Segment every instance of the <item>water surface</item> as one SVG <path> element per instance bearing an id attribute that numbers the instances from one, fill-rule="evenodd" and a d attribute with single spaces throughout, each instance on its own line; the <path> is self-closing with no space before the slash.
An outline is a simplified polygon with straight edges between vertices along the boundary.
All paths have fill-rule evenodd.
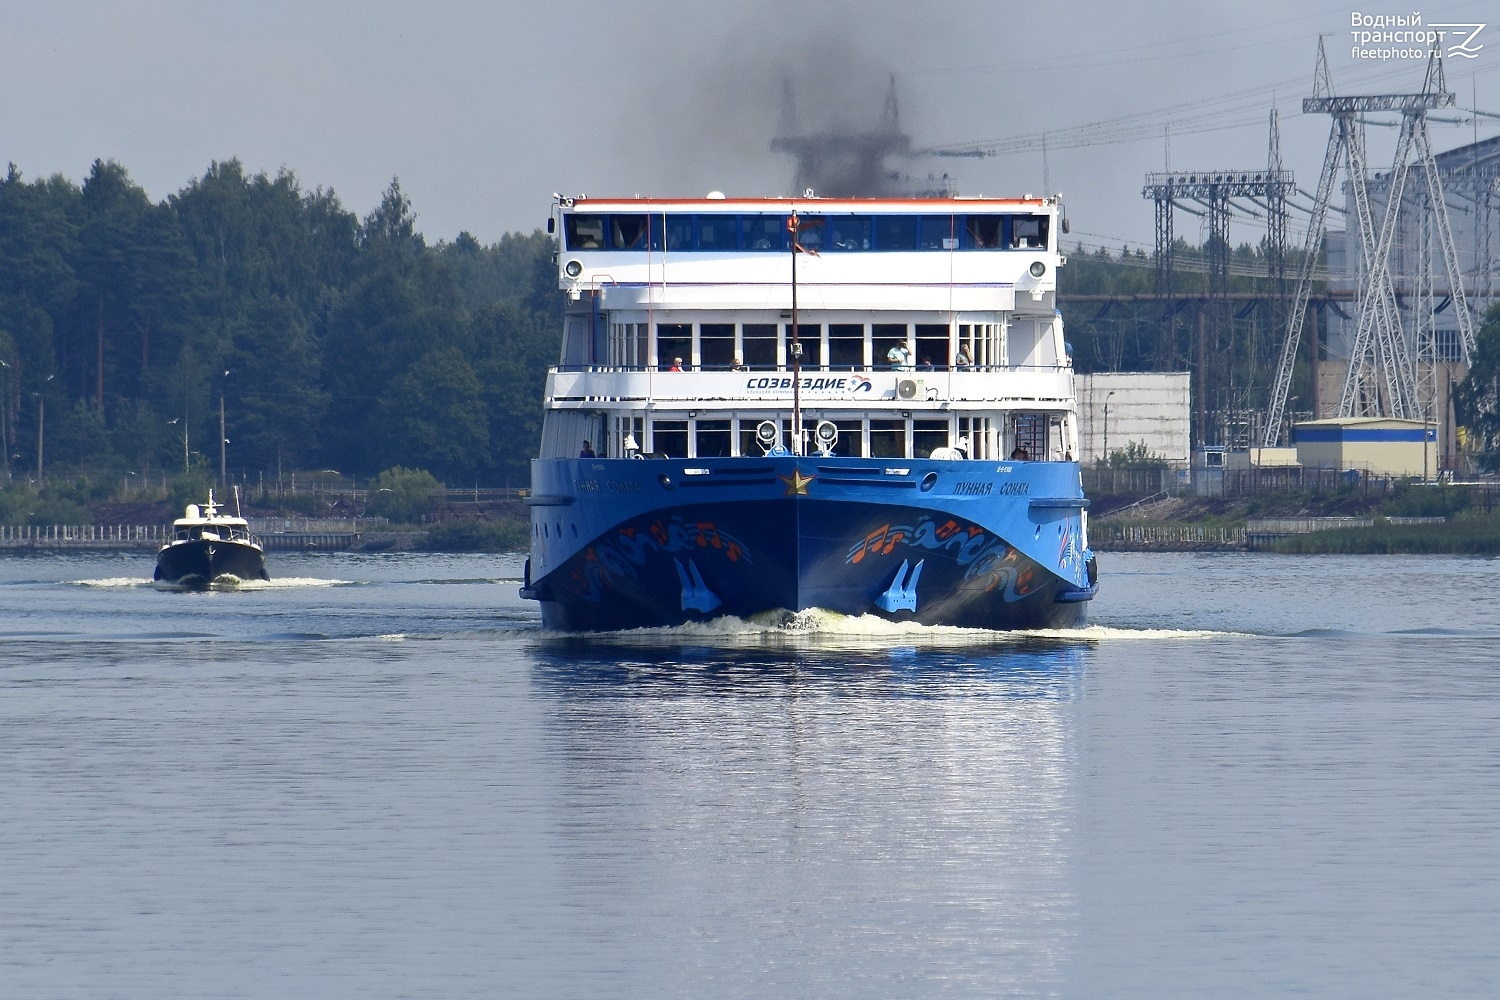
<path id="1" fill-rule="evenodd" d="M 141 555 L 0 558 L 0 995 L 62 997 L 927 997 L 1476 996 L 1499 986 L 1500 696 L 1496 561 L 1437 557 L 1293 557 L 1217 554 L 1104 554 L 1093 626 L 1080 632 L 1010 635 L 811 616 L 584 638 L 545 634 L 533 606 L 517 598 L 517 558 L 425 555 L 277 555 L 271 585 L 195 594 L 154 588 Z"/>

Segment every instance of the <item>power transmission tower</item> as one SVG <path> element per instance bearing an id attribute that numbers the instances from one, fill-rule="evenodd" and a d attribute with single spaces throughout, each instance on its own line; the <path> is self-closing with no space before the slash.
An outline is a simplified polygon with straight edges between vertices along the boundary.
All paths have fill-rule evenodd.
<path id="1" fill-rule="evenodd" d="M 1267 253 L 1268 275 L 1271 279 L 1278 298 L 1285 297 L 1286 240 L 1287 210 L 1286 198 L 1290 191 L 1289 187 L 1279 184 L 1269 185 L 1266 193 L 1267 221 Z M 1280 178 L 1283 174 L 1283 168 L 1279 145 L 1279 121 L 1277 109 L 1273 106 L 1270 112 L 1267 175 Z"/>
<path id="2" fill-rule="evenodd" d="M 1275 219 L 1268 224 L 1272 237 L 1284 241 L 1286 198 L 1295 188 L 1294 174 L 1278 167 L 1266 170 L 1173 171 L 1147 174 L 1142 197 L 1155 201 L 1156 235 L 1157 295 L 1167 297 L 1166 314 L 1170 321 L 1174 307 L 1170 300 L 1174 292 L 1173 213 L 1176 208 L 1207 215 L 1209 232 L 1207 248 L 1207 296 L 1203 306 L 1214 358 L 1221 357 L 1228 339 L 1224 331 L 1229 322 L 1227 301 L 1230 254 L 1229 225 L 1234 199 L 1252 201 L 1264 207 Z M 1210 351 L 1200 351 L 1205 360 L 1198 373 L 1198 391 L 1205 400 L 1218 388 L 1213 382 L 1215 364 L 1207 360 Z M 1285 257 L 1283 242 L 1268 251 L 1268 264 Z M 1200 213 L 1178 202 L 1193 201 L 1207 211 Z M 1199 427 L 1200 443 L 1206 442 L 1208 427 Z M 1241 209 L 1248 215 L 1253 209 Z"/>
<path id="3" fill-rule="evenodd" d="M 1269 326 L 1272 331 L 1284 328 L 1287 290 L 1286 270 L 1287 196 L 1292 190 L 1279 184 L 1268 186 L 1265 205 L 1267 212 L 1267 238 L 1266 242 L 1267 270 L 1272 288 L 1272 300 Z M 1278 111 L 1273 104 L 1269 117 L 1267 171 L 1270 176 L 1280 176 L 1282 172 L 1282 161 L 1280 152 Z"/>
<path id="4" fill-rule="evenodd" d="M 1170 297 L 1173 290 L 1174 264 L 1173 201 L 1169 191 L 1164 196 L 1155 198 L 1155 259 L 1156 271 L 1155 290 L 1157 294 Z"/>
<path id="5" fill-rule="evenodd" d="M 1303 113 L 1328 113 L 1333 120 L 1296 289 L 1287 316 L 1287 329 L 1266 424 L 1264 443 L 1270 447 L 1281 441 L 1286 408 L 1315 261 L 1322 242 L 1329 200 L 1341 160 L 1347 164 L 1349 189 L 1355 207 L 1354 220 L 1360 242 L 1356 331 L 1339 408 L 1340 416 L 1381 415 L 1416 418 L 1422 411 L 1413 358 L 1402 328 L 1389 263 L 1410 158 L 1415 150 L 1426 180 L 1434 230 L 1452 291 L 1464 362 L 1474 348 L 1473 329 L 1430 138 L 1426 112 L 1455 105 L 1455 95 L 1445 89 L 1440 52 L 1432 51 L 1421 93 L 1334 96 L 1323 41 L 1320 36 L 1313 97 L 1303 100 Z M 1371 201 L 1361 114 L 1400 111 L 1402 118 L 1394 166 L 1390 174 L 1385 208 L 1377 220 Z"/>

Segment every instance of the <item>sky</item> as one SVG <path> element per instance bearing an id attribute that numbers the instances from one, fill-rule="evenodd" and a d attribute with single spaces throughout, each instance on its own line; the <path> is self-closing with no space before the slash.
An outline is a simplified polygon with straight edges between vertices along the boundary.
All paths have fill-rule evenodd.
<path id="1" fill-rule="evenodd" d="M 771 149 L 789 84 L 802 126 L 872 127 L 894 79 L 902 125 L 918 150 L 972 148 L 995 154 L 976 158 L 917 157 L 895 165 L 916 176 L 947 172 L 962 195 L 1063 194 L 1077 242 L 1151 247 L 1154 207 L 1140 195 L 1147 171 L 1265 168 L 1270 109 L 1280 115 L 1282 160 L 1304 190 L 1315 190 L 1331 123 L 1326 116 L 1302 115 L 1300 99 L 1311 94 L 1319 35 L 1323 35 L 1336 94 L 1417 92 L 1425 62 L 1355 55 L 1354 14 L 1420 13 L 1425 25 L 1500 21 L 1494 1 L 1445 0 L 1438 6 L 1292 0 L 1175 2 L 943 0 L 646 0 L 566 3 L 271 0 L 249 4 L 103 1 L 2 5 L 0 19 L 0 154 L 29 178 L 59 173 L 81 183 L 95 158 L 118 160 L 155 201 L 168 198 L 216 162 L 238 157 L 250 172 L 291 170 L 305 189 L 332 189 L 348 209 L 365 216 L 396 177 L 430 243 L 467 231 L 485 243 L 543 224 L 553 192 L 621 197 L 791 194 L 793 163 Z M 1500 22 L 1473 36 L 1474 58 L 1450 58 L 1445 68 L 1459 108 L 1432 126 L 1438 151 L 1500 134 L 1500 108 Z M 1389 166 L 1396 130 L 1370 127 L 1371 164 Z M 1230 222 L 1233 243 L 1258 241 L 1258 220 L 1240 214 Z M 1197 243 L 1200 219 L 1178 212 L 1176 233 Z"/>

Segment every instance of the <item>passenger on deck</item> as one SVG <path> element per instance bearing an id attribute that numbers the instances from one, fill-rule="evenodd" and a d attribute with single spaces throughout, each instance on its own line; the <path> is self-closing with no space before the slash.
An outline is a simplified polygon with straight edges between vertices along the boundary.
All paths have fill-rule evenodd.
<path id="1" fill-rule="evenodd" d="M 742 360 L 739 356 L 735 356 L 729 370 L 738 372 L 747 370 Z"/>
<path id="2" fill-rule="evenodd" d="M 597 457 L 595 452 L 591 446 L 590 441 L 584 440 L 579 457 L 582 458 L 593 458 Z"/>
<path id="3" fill-rule="evenodd" d="M 895 370 L 906 370 L 910 368 L 910 354 L 907 348 L 900 343 L 891 347 L 885 356 Z"/>
<path id="4" fill-rule="evenodd" d="M 680 357 L 675 357 L 672 364 L 667 371 L 672 372 L 683 372 L 682 363 L 683 359 Z"/>
<path id="5" fill-rule="evenodd" d="M 1017 445 L 1010 455 L 1010 459 L 1021 461 L 1029 461 L 1030 457 L 1028 451 L 1020 445 Z"/>
<path id="6" fill-rule="evenodd" d="M 964 369 L 972 367 L 973 362 L 967 346 L 961 344 L 955 357 L 955 366 L 960 369 Z"/>

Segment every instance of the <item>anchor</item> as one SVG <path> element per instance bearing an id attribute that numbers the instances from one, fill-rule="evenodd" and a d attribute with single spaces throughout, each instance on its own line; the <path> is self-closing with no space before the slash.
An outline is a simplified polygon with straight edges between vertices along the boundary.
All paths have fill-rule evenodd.
<path id="1" fill-rule="evenodd" d="M 906 579 L 909 561 L 904 559 L 889 588 L 875 600 L 876 605 L 885 611 L 893 613 L 902 610 L 915 612 L 917 608 L 917 584 L 925 560 L 919 561 L 911 571 L 910 578 Z"/>
<path id="2" fill-rule="evenodd" d="M 687 571 L 679 560 L 674 560 L 682 590 L 681 601 L 681 610 L 694 610 L 707 613 L 718 607 L 723 602 L 708 589 L 693 561 L 689 559 Z"/>

